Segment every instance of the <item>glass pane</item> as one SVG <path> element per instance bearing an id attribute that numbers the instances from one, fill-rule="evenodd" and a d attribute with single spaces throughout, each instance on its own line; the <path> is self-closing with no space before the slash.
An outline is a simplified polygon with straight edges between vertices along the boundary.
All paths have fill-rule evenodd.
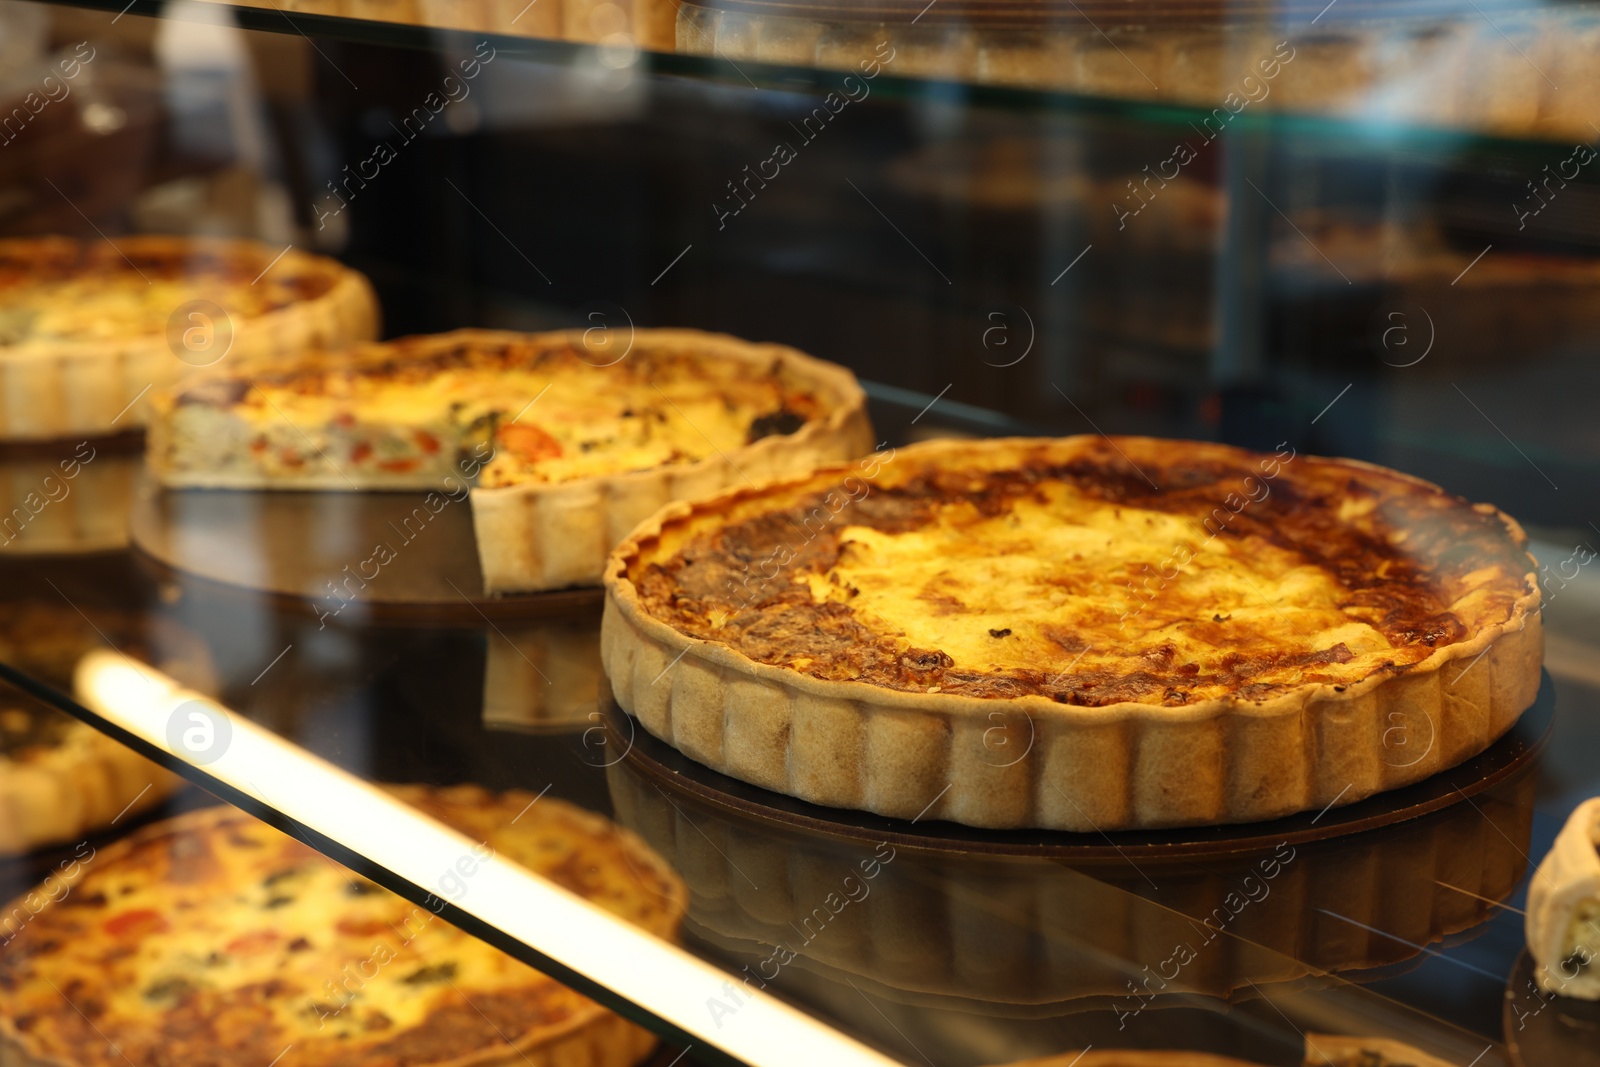
<path id="1" fill-rule="evenodd" d="M 1582 1063 L 1584 1003 L 1540 988 L 1527 949 L 1530 880 L 1575 807 L 1600 790 L 1596 754 L 1592 360 L 1596 336 L 1592 4 L 799 3 L 135 3 L 0 7 L 0 665 L 0 890 L 0 1036 L 33 1062 L 410 1062 L 895 1062 L 963 1067 L 1051 1056 L 1114 1067 L 1113 1049 L 1200 1050 L 1262 1065 L 1337 1062 L 1345 1046 L 1461 1065 Z M 1240 823 L 1272 774 L 1231 786 L 1237 809 L 1043 826 L 1039 811 L 1161 743 L 1071 741 L 1078 783 L 1044 762 L 1059 723 L 1103 709 L 1071 657 L 1093 651 L 1044 617 L 1068 579 L 1006 586 L 1017 559 L 1072 572 L 1074 609 L 1135 625 L 1116 650 L 1153 688 L 1133 702 L 1183 720 L 1144 602 L 1190 595 L 1203 569 L 1150 579 L 1167 550 L 1113 525 L 1104 564 L 1073 569 L 1051 539 L 970 560 L 959 537 L 880 569 L 889 589 L 916 579 L 894 651 L 911 657 L 873 736 L 839 704 L 805 705 L 813 679 L 867 686 L 845 641 L 819 666 L 772 597 L 789 565 L 751 548 L 731 585 L 699 593 L 776 632 L 766 651 L 715 635 L 674 657 L 620 634 L 618 594 L 600 585 L 606 553 L 671 499 L 756 509 L 766 481 L 836 461 L 896 502 L 922 492 L 904 464 L 978 462 L 1001 436 L 1071 436 L 1122 455 L 1167 454 L 1187 478 L 1214 442 L 1286 459 L 1289 477 L 1235 508 L 1220 480 L 1180 536 L 1235 552 L 1246 578 L 1307 513 L 1338 534 L 1361 517 L 1362 466 L 1336 500 L 1289 498 L 1319 455 L 1377 464 L 1501 510 L 1526 532 L 1543 592 L 1518 661 L 1501 646 L 1478 671 L 1521 679 L 1513 697 L 1473 696 L 1467 660 L 1399 703 L 1352 712 L 1382 792 L 1307 784 L 1301 803 Z M 998 701 L 938 727 L 967 739 L 947 766 L 912 701 L 961 684 L 963 638 L 925 649 L 909 637 L 966 613 L 996 642 L 1045 634 L 1065 654 L 1034 686 L 1063 709 Z M 1247 743 L 1296 759 L 1343 743 L 1308 709 L 1288 740 L 1187 736 L 1188 773 L 1140 786 L 1160 801 L 1220 780 Z M 1312 569 L 1394 631 L 1404 581 L 1294 541 Z M 895 767 L 895 802 L 839 799 L 791 768 L 823 749 L 845 766 Z M 1238 613 L 1261 627 L 1231 662 L 1256 658 L 1308 585 L 1284 581 Z M 1352 653 L 1342 630 L 1286 678 L 1314 682 Z M 899 528 L 855 502 L 850 537 L 886 551 Z M 644 573 L 701 543 L 669 526 Z M 1008 512 L 971 483 L 950 506 Z M 803 680 L 722 699 L 740 678 Z M 1027 815 L 993 824 L 1009 790 L 1028 798 Z M 1437 551 L 1458 565 L 1480 546 L 1465 535 Z M 1235 618 L 1221 601 L 1191 620 L 1204 630 Z M 819 583 L 803 602 L 854 612 Z M 944 799 L 977 794 L 993 782 L 994 810 Z"/>

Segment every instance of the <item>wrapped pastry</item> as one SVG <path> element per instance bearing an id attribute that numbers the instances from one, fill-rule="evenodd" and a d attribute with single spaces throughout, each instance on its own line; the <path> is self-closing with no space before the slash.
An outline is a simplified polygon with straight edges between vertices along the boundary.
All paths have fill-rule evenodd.
<path id="1" fill-rule="evenodd" d="M 1600 950 L 1600 798 L 1594 798 L 1576 808 L 1532 879 L 1529 892 L 1526 925 L 1529 950 L 1537 965 L 1535 977 L 1542 991 L 1589 1000 L 1600 1000 L 1600 969 L 1592 965 Z"/>

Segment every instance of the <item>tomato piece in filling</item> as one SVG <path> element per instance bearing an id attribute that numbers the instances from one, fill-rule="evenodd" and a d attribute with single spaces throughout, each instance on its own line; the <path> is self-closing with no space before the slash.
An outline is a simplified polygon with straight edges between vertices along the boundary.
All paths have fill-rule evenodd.
<path id="1" fill-rule="evenodd" d="M 564 453 L 559 441 L 545 431 L 533 425 L 521 423 L 511 423 L 498 427 L 496 434 L 499 445 L 521 460 L 530 463 L 547 458 L 560 458 Z"/>

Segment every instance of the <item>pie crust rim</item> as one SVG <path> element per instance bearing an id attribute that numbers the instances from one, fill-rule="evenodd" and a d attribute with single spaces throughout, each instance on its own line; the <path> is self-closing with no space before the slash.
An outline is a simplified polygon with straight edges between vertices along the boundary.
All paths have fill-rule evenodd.
<path id="1" fill-rule="evenodd" d="M 893 690 L 867 682 L 823 680 L 789 668 L 758 663 L 725 645 L 688 636 L 647 612 L 627 574 L 629 561 L 668 524 L 760 494 L 770 486 L 735 490 L 715 499 L 669 505 L 644 522 L 613 552 L 607 564 L 600 652 L 618 703 L 656 737 L 723 774 L 819 805 L 856 809 L 896 818 L 937 818 L 985 828 L 1035 828 L 1082 832 L 1252 822 L 1342 805 L 1421 780 L 1481 752 L 1510 729 L 1533 701 L 1540 685 L 1543 644 L 1535 561 L 1507 620 L 1479 629 L 1394 676 L 1374 673 L 1350 684 L 1308 683 L 1258 703 L 1228 695 L 1177 707 L 1125 702 L 1094 707 L 1065 705 L 1036 694 L 1004 699 Z M 931 441 L 899 450 L 894 463 L 936 465 L 941 457 L 980 448 L 1013 452 L 1086 441 L 1085 437 Z M 1402 765 L 1385 758 L 1384 731 L 1399 723 L 1419 725 L 1425 720 L 1434 740 L 1423 757 Z M 1031 741 L 1025 755 L 1003 767 L 984 743 L 986 730 L 1025 721 Z M 1436 493 L 1433 483 L 1361 461 L 1339 460 Z M 1515 545 L 1526 546 L 1526 535 L 1515 520 L 1487 504 L 1471 506 L 1498 516 Z M 1445 667 L 1471 661 L 1451 676 Z"/>
<path id="2" fill-rule="evenodd" d="M 670 502 L 713 496 L 735 485 L 800 475 L 825 465 L 847 461 L 872 449 L 873 438 L 864 391 L 850 370 L 781 344 L 752 342 L 724 334 L 674 328 L 642 328 L 635 331 L 635 343 L 696 350 L 697 356 L 741 361 L 759 367 L 779 358 L 821 395 L 834 398 L 823 417 L 809 421 L 792 434 L 774 434 L 728 452 L 719 452 L 688 464 L 593 476 L 560 483 L 529 483 L 472 490 L 474 529 L 486 591 L 492 595 L 598 584 L 610 552 L 651 515 Z M 572 330 L 537 336 L 581 345 L 584 331 Z"/>

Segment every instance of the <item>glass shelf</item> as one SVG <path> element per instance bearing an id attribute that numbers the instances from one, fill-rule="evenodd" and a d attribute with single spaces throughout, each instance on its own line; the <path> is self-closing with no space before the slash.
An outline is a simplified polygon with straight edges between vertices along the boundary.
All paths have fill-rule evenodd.
<path id="1" fill-rule="evenodd" d="M 969 4 L 941 22 L 916 25 L 908 12 L 838 21 L 838 8 L 807 19 L 804 2 L 787 6 L 714 0 L 704 6 L 681 3 L 675 35 L 657 27 L 643 44 L 624 14 L 622 28 L 604 36 L 570 26 L 522 32 L 505 18 L 464 13 L 476 5 L 458 0 L 300 0 L 296 3 L 222 3 L 217 0 L 47 0 L 56 6 L 210 24 L 222 19 L 245 29 L 465 57 L 481 41 L 502 55 L 584 74 L 590 90 L 604 95 L 637 78 L 673 77 L 734 89 L 800 94 L 826 104 L 825 121 L 872 96 L 899 101 L 959 102 L 962 106 L 1052 113 L 1143 124 L 1205 145 L 1225 131 L 1295 134 L 1335 155 L 1462 149 L 1465 145 L 1526 156 L 1596 136 L 1583 96 L 1600 76 L 1591 42 L 1600 39 L 1600 4 L 1531 2 L 1353 5 L 1326 8 L 1324 23 L 1312 5 L 1179 3 L 1165 21 L 1130 22 L 1121 5 L 1095 5 L 1098 21 L 1074 5 L 988 28 L 983 3 Z M 1160 73 L 1164 88 L 1140 74 L 1130 50 Z M 623 11 L 630 3 L 565 0 L 572 5 Z"/>
<path id="2" fill-rule="evenodd" d="M 886 819 L 848 835 L 783 824 L 671 783 L 688 765 L 650 766 L 676 756 L 607 709 L 598 652 L 599 605 L 572 596 L 532 613 L 422 617 L 354 611 L 323 619 L 316 599 L 277 596 L 185 574 L 134 550 L 67 560 L 15 559 L 3 565 L 8 604 L 96 619 L 138 617 L 167 635 L 141 654 L 156 663 L 203 658 L 211 691 L 236 715 L 369 783 L 466 783 L 559 797 L 612 818 L 639 835 L 684 877 L 691 895 L 682 944 L 740 988 L 784 947 L 796 956 L 767 987 L 784 1002 L 902 1062 L 958 1067 L 1085 1047 L 1194 1047 L 1286 1064 L 1299 1061 L 1299 1029 L 1398 1034 L 1455 1062 L 1505 1063 L 1498 1006 L 1522 943 L 1519 909 L 1532 868 L 1573 803 L 1600 788 L 1592 760 L 1597 678 L 1568 654 L 1554 658 L 1544 692 L 1518 734 L 1543 750 L 1473 797 L 1389 827 L 1250 850 L 1163 858 L 1146 835 L 1115 834 L 1075 861 L 1069 854 L 988 854 L 967 844 L 949 852 L 911 826 Z M 339 861 L 420 903 L 431 890 L 367 858 L 385 827 L 350 828 L 333 838 L 248 791 L 138 744 L 194 782 L 308 841 Z M 472 914 L 444 916 L 692 1049 L 691 1060 L 708 1063 L 705 1037 L 684 1031 Z M 1546 617 L 1554 645 L 1592 641 L 1593 583 L 1585 578 Z M 63 693 L 36 664 L 2 673 L 37 696 L 130 741 Z M 49 853 L 7 867 L 14 888 L 56 860 Z M 1198 962 L 1166 980 L 1151 978 L 1183 946 Z M 736 1008 L 737 995 L 707 989 L 708 1021 Z M 888 856 L 873 879 L 845 884 L 852 871 Z M 1290 820 L 1262 831 L 1288 839 L 1307 828 Z M 838 881 L 851 903 L 819 913 Z M 184 791 L 165 810 L 203 804 L 202 793 Z M 961 425 L 930 417 L 932 433 L 961 432 Z M 896 410 L 879 404 L 880 423 L 894 424 Z"/>

